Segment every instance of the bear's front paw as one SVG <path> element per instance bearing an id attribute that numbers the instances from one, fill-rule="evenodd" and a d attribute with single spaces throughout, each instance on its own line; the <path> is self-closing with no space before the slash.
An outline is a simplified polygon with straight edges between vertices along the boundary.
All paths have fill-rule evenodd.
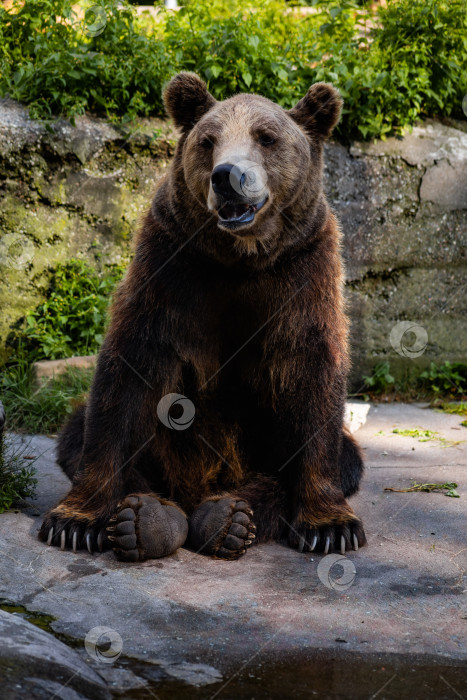
<path id="1" fill-rule="evenodd" d="M 361 520 L 355 519 L 343 524 L 332 524 L 314 525 L 301 522 L 296 523 L 290 527 L 290 531 L 288 537 L 288 544 L 293 548 L 297 549 L 301 552 L 321 552 L 325 554 L 332 552 L 339 552 L 344 555 L 346 551 L 353 549 L 355 551 L 366 544 L 366 538 Z"/>
<path id="2" fill-rule="evenodd" d="M 217 500 L 209 500 L 202 503 L 191 516 L 189 522 L 189 543 L 199 553 L 214 555 L 220 558 L 233 560 L 238 558 L 246 552 L 246 548 L 250 546 L 255 538 L 256 527 L 252 521 L 253 512 L 247 503 L 234 497 L 224 497 Z"/>
<path id="3" fill-rule="evenodd" d="M 170 555 L 185 543 L 188 532 L 188 521 L 183 511 L 173 504 L 161 502 L 156 496 L 145 494 L 131 494 L 120 504 L 117 513 L 111 520 L 107 528 L 108 538 L 112 543 L 113 551 L 118 559 L 128 562 L 135 562 Z"/>
<path id="4" fill-rule="evenodd" d="M 59 546 L 63 550 L 70 547 L 75 553 L 81 549 L 87 549 L 91 554 L 95 551 L 102 552 L 108 545 L 106 538 L 105 529 L 106 522 L 105 518 L 97 518 L 93 519 L 86 515 L 60 505 L 47 513 L 39 531 L 39 539 L 51 546 Z"/>

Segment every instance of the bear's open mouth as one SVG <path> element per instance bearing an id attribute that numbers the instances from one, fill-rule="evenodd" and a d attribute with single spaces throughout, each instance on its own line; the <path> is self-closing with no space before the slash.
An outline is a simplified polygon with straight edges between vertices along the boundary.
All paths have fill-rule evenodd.
<path id="1" fill-rule="evenodd" d="M 255 204 L 248 203 L 240 200 L 234 200 L 225 202 L 218 210 L 219 221 L 222 226 L 233 229 L 237 228 L 254 220 L 256 214 L 264 205 L 268 198 L 267 196 L 262 200 Z"/>

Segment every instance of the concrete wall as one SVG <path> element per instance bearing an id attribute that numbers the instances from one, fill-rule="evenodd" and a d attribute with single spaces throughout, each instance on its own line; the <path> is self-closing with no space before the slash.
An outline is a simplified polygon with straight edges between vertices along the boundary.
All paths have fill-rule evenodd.
<path id="1" fill-rule="evenodd" d="M 394 139 L 367 144 L 355 143 L 348 147 L 332 142 L 326 146 L 325 186 L 328 196 L 343 225 L 349 305 L 352 321 L 352 347 L 355 382 L 379 360 L 388 359 L 396 373 L 407 366 L 425 365 L 428 361 L 467 360 L 467 135 L 458 123 L 450 126 L 426 121 L 401 140 Z M 63 120 L 49 128 L 30 120 L 22 107 L 10 100 L 0 100 L 0 359 L 11 324 L 40 301 L 47 282 L 47 267 L 75 255 L 94 261 L 98 252 L 108 262 L 126 260 L 130 249 L 132 232 L 148 203 L 157 180 L 165 172 L 177 138 L 169 123 L 154 119 L 144 120 L 136 131 L 126 133 L 105 122 L 84 117 L 77 120 L 76 129 Z"/>

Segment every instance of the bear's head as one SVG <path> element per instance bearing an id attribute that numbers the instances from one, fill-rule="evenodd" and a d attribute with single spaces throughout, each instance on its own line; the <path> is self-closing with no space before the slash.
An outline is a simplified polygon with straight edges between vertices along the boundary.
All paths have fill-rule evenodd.
<path id="1" fill-rule="evenodd" d="M 322 196 L 322 144 L 339 120 L 342 102 L 338 92 L 328 83 L 315 83 L 294 107 L 288 111 L 264 97 L 248 94 L 238 94 L 224 101 L 217 101 L 209 92 L 204 82 L 194 73 L 180 73 L 169 82 L 164 92 L 166 110 L 183 133 L 175 159 L 178 163 L 178 180 L 183 179 L 183 186 L 205 212 L 216 218 L 217 226 L 232 235 L 252 253 L 258 241 L 265 247 L 271 247 L 274 239 L 279 239 L 286 219 L 295 223 L 309 216 Z"/>

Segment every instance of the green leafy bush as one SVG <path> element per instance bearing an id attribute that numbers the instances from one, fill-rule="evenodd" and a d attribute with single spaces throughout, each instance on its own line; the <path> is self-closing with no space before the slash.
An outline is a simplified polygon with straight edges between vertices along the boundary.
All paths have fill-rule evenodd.
<path id="1" fill-rule="evenodd" d="M 67 0 L 17 0 L 9 12 L 0 6 L 0 92 L 30 104 L 32 116 L 46 118 L 56 115 L 66 115 L 72 118 L 86 110 L 108 114 L 119 113 L 129 119 L 162 110 L 160 83 L 167 77 L 168 65 L 163 46 L 156 36 L 147 36 L 130 5 L 110 0 L 87 4 L 102 7 L 105 26 L 104 31 L 94 33 L 92 27 L 99 27 L 99 18 L 89 10 L 84 16 L 78 16 L 75 3 Z"/>
<path id="2" fill-rule="evenodd" d="M 46 300 L 28 314 L 22 328 L 18 329 L 10 342 L 20 346 L 30 361 L 62 358 L 77 355 L 88 355 L 97 352 L 102 341 L 106 323 L 108 306 L 114 287 L 123 275 L 124 267 L 117 265 L 106 265 L 100 273 L 82 260 L 72 259 L 66 263 L 58 265 L 52 274 Z"/>
<path id="3" fill-rule="evenodd" d="M 108 307 L 114 289 L 124 272 L 124 267 L 119 265 L 103 265 L 99 272 L 82 260 L 72 259 L 66 263 L 59 265 L 52 271 L 50 282 L 45 301 L 28 314 L 21 327 L 16 329 L 8 341 L 16 350 L 0 376 L 0 393 L 8 418 L 10 431 L 20 430 L 32 433 L 54 433 L 59 429 L 75 404 L 84 398 L 91 385 L 93 371 L 70 368 L 64 375 L 58 376 L 39 386 L 34 381 L 31 364 L 37 360 L 59 358 L 96 353 L 102 341 L 108 317 Z"/>
<path id="4" fill-rule="evenodd" d="M 97 4 L 105 15 L 105 28 L 100 33 L 89 33 L 89 19 L 77 16 L 71 0 L 18 0 L 11 11 L 0 7 L 0 93 L 29 103 L 33 116 L 67 115 L 72 117 L 86 110 L 130 120 L 139 115 L 162 114 L 161 90 L 166 80 L 178 70 L 194 70 L 207 80 L 210 89 L 217 98 L 225 98 L 238 91 L 256 91 L 288 108 L 317 80 L 331 81 L 340 89 L 346 103 L 339 131 L 341 138 L 382 136 L 412 123 L 419 117 L 440 114 L 462 116 L 461 103 L 467 88 L 467 15 L 464 2 L 446 0 L 390 0 L 376 10 L 353 0 L 336 2 L 312 1 L 312 12 L 304 15 L 283 1 L 195 0 L 174 13 L 160 8 L 157 18 L 138 17 L 129 3 L 101 0 Z"/>

